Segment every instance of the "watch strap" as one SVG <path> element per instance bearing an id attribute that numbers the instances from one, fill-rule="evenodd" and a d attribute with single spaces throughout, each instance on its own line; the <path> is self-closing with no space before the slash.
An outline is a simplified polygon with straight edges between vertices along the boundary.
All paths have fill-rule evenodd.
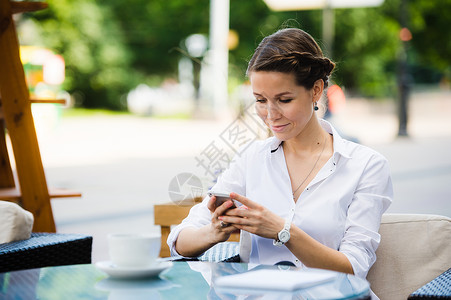
<path id="1" fill-rule="evenodd" d="M 283 231 L 287 231 L 289 233 L 291 228 L 291 224 L 293 220 L 295 211 L 295 209 L 294 207 L 290 209 L 290 212 L 288 216 L 285 220 L 285 223 L 283 228 L 278 234 L 278 236 L 276 240 L 273 240 L 273 245 L 277 246 L 281 246 L 285 244 L 287 241 L 284 242 L 280 241 L 279 236 Z"/>

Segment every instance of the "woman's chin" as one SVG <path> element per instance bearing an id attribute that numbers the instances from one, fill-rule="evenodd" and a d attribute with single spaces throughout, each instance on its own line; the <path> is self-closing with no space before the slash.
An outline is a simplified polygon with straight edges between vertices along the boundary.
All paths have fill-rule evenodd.
<path id="1" fill-rule="evenodd" d="M 285 141 L 289 139 L 290 137 L 287 135 L 289 134 L 277 132 L 272 131 L 273 136 L 277 138 L 280 141 Z"/>

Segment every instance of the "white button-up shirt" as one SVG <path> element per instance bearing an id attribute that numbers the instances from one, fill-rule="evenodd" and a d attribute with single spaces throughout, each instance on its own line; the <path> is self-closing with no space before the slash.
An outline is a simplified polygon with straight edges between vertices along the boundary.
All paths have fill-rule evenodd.
<path id="1" fill-rule="evenodd" d="M 287 218 L 291 209 L 295 209 L 293 224 L 321 243 L 346 255 L 352 265 L 355 275 L 364 278 L 376 259 L 375 253 L 380 241 L 379 229 L 381 216 L 392 202 L 393 192 L 388 163 L 384 157 L 370 148 L 343 139 L 328 122 L 321 120 L 322 127 L 333 136 L 333 155 L 321 169 L 301 194 L 296 202 L 293 201 L 291 183 L 281 142 L 274 137 L 261 141 L 254 141 L 240 155 L 235 157 L 228 168 L 219 178 L 212 190 L 227 193 L 234 192 L 242 195 L 256 202 L 282 217 Z M 290 261 L 299 266 L 303 264 L 285 247 L 279 247 L 272 245 L 274 240 L 243 232 L 241 241 L 250 240 L 251 245 L 245 246 L 241 245 L 241 249 L 249 249 L 250 253 L 239 253 L 244 257 L 249 257 L 249 263 L 266 264 L 274 264 L 281 261 Z M 211 222 L 211 212 L 207 209 L 208 196 L 203 202 L 193 207 L 185 220 L 172 230 L 167 241 L 173 255 L 178 255 L 175 249 L 175 242 L 180 231 L 188 226 L 201 227 Z M 249 237 L 243 240 L 243 235 Z"/>

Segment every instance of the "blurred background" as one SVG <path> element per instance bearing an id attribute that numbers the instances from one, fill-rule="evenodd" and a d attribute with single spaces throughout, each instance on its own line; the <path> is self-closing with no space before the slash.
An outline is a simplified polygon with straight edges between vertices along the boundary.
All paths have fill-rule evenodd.
<path id="1" fill-rule="evenodd" d="M 441 214 L 451 217 L 451 120 L 451 26 L 451 0 L 431 1 L 412 0 L 330 1 L 197 0 L 143 1 L 48 0 L 49 8 L 40 12 L 15 15 L 23 62 L 31 94 L 36 98 L 65 98 L 68 105 L 33 104 L 33 112 L 48 186 L 69 188 L 82 192 L 82 198 L 54 199 L 52 205 L 58 232 L 86 233 L 94 236 L 93 261 L 107 259 L 106 234 L 112 232 L 159 232 L 153 221 L 153 205 L 173 201 L 170 191 L 185 196 L 191 193 L 178 180 L 180 174 L 192 174 L 202 182 L 200 194 L 204 194 L 243 142 L 266 136 L 266 131 L 256 118 L 252 106 L 252 98 L 245 73 L 247 62 L 263 37 L 285 27 L 298 27 L 310 33 L 337 65 L 332 80 L 333 84 L 323 99 L 322 113 L 347 138 L 372 147 L 387 157 L 391 165 L 396 198 L 388 212 Z M 278 7 L 277 2 L 290 3 L 284 7 Z"/>

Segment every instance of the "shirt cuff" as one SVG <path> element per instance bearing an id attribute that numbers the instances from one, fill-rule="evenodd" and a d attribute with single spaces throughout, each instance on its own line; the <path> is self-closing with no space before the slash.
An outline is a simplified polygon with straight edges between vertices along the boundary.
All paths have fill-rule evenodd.
<path id="1" fill-rule="evenodd" d="M 349 252 L 345 250 L 340 250 L 340 252 L 344 254 L 348 259 L 350 262 L 353 269 L 354 275 L 360 278 L 366 279 L 367 274 L 371 266 L 364 262 L 364 258 L 359 259 L 355 257 L 355 254 L 350 251 Z"/>

